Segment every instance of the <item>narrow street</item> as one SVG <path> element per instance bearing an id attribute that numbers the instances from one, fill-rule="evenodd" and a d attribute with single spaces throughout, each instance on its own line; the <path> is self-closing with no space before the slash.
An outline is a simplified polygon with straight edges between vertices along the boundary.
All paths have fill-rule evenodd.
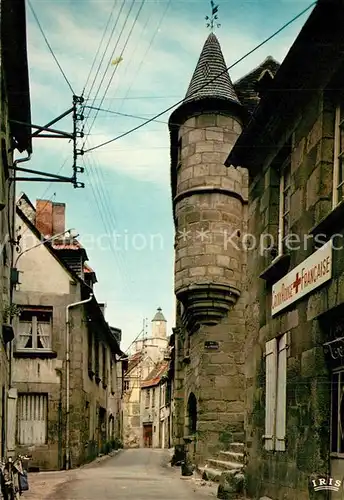
<path id="1" fill-rule="evenodd" d="M 216 486 L 206 483 L 196 477 L 188 478 L 181 478 L 180 467 L 172 468 L 169 464 L 170 456 L 167 450 L 149 449 L 134 449 L 132 450 L 122 450 L 117 456 L 105 459 L 102 463 L 96 463 L 80 469 L 68 472 L 52 473 L 39 473 L 34 477 L 30 491 L 23 496 L 23 500 L 29 500 L 34 498 L 42 500 L 107 500 L 113 499 L 128 500 L 134 498 L 138 500 L 184 500 L 216 498 Z M 50 481 L 55 482 L 53 490 L 49 486 Z"/>

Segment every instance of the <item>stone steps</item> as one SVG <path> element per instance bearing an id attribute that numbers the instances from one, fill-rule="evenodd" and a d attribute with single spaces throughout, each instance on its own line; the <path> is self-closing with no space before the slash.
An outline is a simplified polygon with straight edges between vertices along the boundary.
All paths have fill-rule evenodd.
<path id="1" fill-rule="evenodd" d="M 219 454 L 219 459 L 227 461 L 232 462 L 243 464 L 244 462 L 244 453 L 240 452 L 228 451 L 221 451 Z"/>
<path id="2" fill-rule="evenodd" d="M 211 459 L 207 459 L 206 462 L 208 466 L 224 471 L 239 470 L 243 468 L 243 463 L 233 462 L 227 460 Z"/>
<path id="3" fill-rule="evenodd" d="M 228 451 L 236 453 L 243 453 L 244 451 L 244 443 L 240 442 L 234 442 L 230 444 L 229 443 Z"/>
<path id="4" fill-rule="evenodd" d="M 199 467 L 198 466 L 197 471 L 202 477 L 202 479 L 207 480 L 205 481 L 219 482 L 223 471 L 206 466 L 202 466 L 204 467 Z"/>

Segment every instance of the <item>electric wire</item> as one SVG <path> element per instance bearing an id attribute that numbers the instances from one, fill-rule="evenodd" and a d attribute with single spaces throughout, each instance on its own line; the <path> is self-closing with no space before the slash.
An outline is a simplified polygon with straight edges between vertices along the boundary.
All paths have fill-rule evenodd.
<path id="1" fill-rule="evenodd" d="M 112 9 L 109 16 L 108 20 L 104 29 L 102 37 L 97 50 L 91 67 L 82 92 L 82 97 L 84 94 L 87 86 L 93 70 L 102 45 L 107 31 L 114 12 L 116 4 L 116 0 L 114 0 Z M 97 77 L 97 72 L 96 75 Z"/>
<path id="2" fill-rule="evenodd" d="M 112 212 L 104 205 L 104 201 L 100 191 L 98 185 L 93 186 L 91 175 L 92 170 L 94 173 L 94 168 L 91 167 L 90 157 L 87 158 L 83 157 L 83 160 L 86 174 L 89 179 L 90 185 L 94 199 L 96 203 L 97 208 L 102 221 L 104 229 L 110 236 L 111 232 L 109 228 L 111 229 L 111 216 Z M 117 259 L 121 256 L 121 252 L 116 252 L 115 248 L 111 244 L 110 248 L 115 258 L 120 274 L 123 274 L 123 269 L 121 267 L 121 263 Z M 127 277 L 124 269 L 124 278 L 123 283 L 126 288 L 128 293 L 130 293 L 130 289 L 129 289 Z M 112 242 L 110 237 L 110 242 Z"/>
<path id="3" fill-rule="evenodd" d="M 145 0 L 142 1 L 128 35 L 123 48 L 119 57 L 122 58 L 123 55 L 136 24 L 139 16 L 145 3 Z M 110 63 L 117 48 L 117 46 L 121 37 L 132 10 L 137 0 L 133 0 L 122 29 L 118 39 L 111 56 Z M 110 86 L 116 72 L 118 68 L 118 64 L 115 66 L 104 93 L 100 106 L 101 106 Z M 97 112 L 90 127 L 88 133 L 89 135 L 93 127 L 98 114 Z M 104 76 L 105 78 L 105 73 Z"/>
<path id="4" fill-rule="evenodd" d="M 122 101 L 120 106 L 119 111 L 122 109 L 124 101 L 126 100 L 133 86 L 134 82 L 136 82 L 139 74 L 141 70 L 143 63 L 146 59 L 151 48 L 154 42 L 160 27 L 164 19 L 171 4 L 172 0 L 168 0 L 168 1 L 165 8 L 159 21 L 156 29 L 152 36 L 148 46 L 141 60 L 137 70 L 135 73 L 134 77 Z M 145 28 L 148 23 L 149 17 L 148 19 Z M 109 111 L 111 107 L 110 105 L 109 109 Z M 140 39 L 139 42 L 140 44 Z"/>
<path id="5" fill-rule="evenodd" d="M 31 11 L 34 17 L 36 22 L 43 37 L 47 46 L 48 46 L 49 50 L 61 72 L 65 80 L 73 95 L 74 95 L 74 91 L 68 79 L 59 62 L 47 38 L 41 25 L 34 9 L 30 0 L 28 0 L 28 3 Z"/>
<path id="6" fill-rule="evenodd" d="M 91 183 L 92 185 L 91 172 L 97 179 L 96 183 L 99 199 L 101 200 L 104 212 L 108 215 L 109 226 L 103 221 L 105 230 L 108 230 L 109 234 L 111 233 L 111 227 L 117 227 L 117 222 L 114 216 L 113 209 L 110 209 L 108 199 L 109 201 L 109 196 L 104 188 L 105 184 L 101 169 L 99 168 L 95 168 L 90 165 L 87 171 Z M 141 4 L 134 21 L 120 56 L 122 57 L 141 11 L 146 0 L 144 0 Z M 133 1 L 132 5 L 129 11 L 123 27 L 113 52 L 110 59 L 110 62 L 115 52 L 120 39 L 135 2 Z M 102 99 L 104 99 L 113 77 L 117 69 L 116 65 Z M 96 115 L 89 129 L 89 132 L 91 130 L 97 115 Z M 119 256 L 119 261 L 123 257 L 120 251 Z M 93 190 L 94 197 L 97 198 L 97 193 Z M 98 210 L 101 212 L 100 204 L 98 202 Z M 93 163 L 95 163 L 95 158 L 93 158 Z M 114 255 L 118 258 L 118 253 Z M 105 72 L 102 82 L 106 74 Z M 126 267 L 124 262 L 124 269 Z M 98 90 L 100 89 L 101 83 Z"/>
<path id="7" fill-rule="evenodd" d="M 123 0 L 114 25 L 111 32 L 104 51 L 101 60 L 99 64 L 92 82 L 91 87 L 88 93 L 86 100 L 89 100 L 93 89 L 95 84 L 102 65 L 110 44 L 112 38 L 115 31 L 122 12 L 123 8 L 125 4 L 125 0 Z M 104 78 L 106 73 L 108 69 L 108 65 L 103 76 L 103 77 L 95 95 L 92 102 L 94 103 L 97 97 Z M 82 130 L 83 132 L 86 125 L 86 123 L 90 115 L 90 112 L 85 119 L 84 124 Z"/>
<path id="8" fill-rule="evenodd" d="M 205 84 L 198 88 L 193 92 L 188 95 L 188 98 L 192 97 L 195 94 L 215 81 L 224 74 L 231 69 L 241 62 L 250 55 L 256 51 L 280 33 L 287 27 L 313 7 L 317 3 L 313 1 L 313 3 L 303 10 L 271 35 L 240 58 Z M 131 129 L 124 133 L 119 135 L 114 138 L 92 147 L 84 151 L 84 153 L 88 153 L 111 143 L 132 133 L 145 126 L 184 102 L 185 98 L 176 103 L 157 114 L 153 117 L 147 120 L 143 123 Z"/>
<path id="9" fill-rule="evenodd" d="M 123 26 L 120 34 L 117 39 L 114 50 L 112 52 L 108 62 L 98 85 L 95 95 L 94 100 L 96 99 L 99 93 L 102 86 L 107 73 L 111 64 L 113 57 L 121 36 L 124 28 L 128 19 L 128 14 Z M 116 27 L 120 18 L 123 9 L 125 4 L 125 0 L 123 0 L 117 17 L 116 22 L 111 33 L 106 49 L 103 55 L 102 61 L 104 60 L 106 53 Z M 84 123 L 83 130 L 85 129 L 86 124 L 89 119 L 91 111 L 86 118 Z M 92 86 L 89 93 L 89 97 L 92 91 Z M 133 3 L 129 12 L 130 13 L 133 6 Z M 93 104 L 96 101 L 92 100 Z M 83 146 L 84 147 L 86 140 Z"/>
<path id="10" fill-rule="evenodd" d="M 138 47 L 142 45 L 142 39 L 150 20 L 151 20 L 151 16 L 149 12 L 145 23 L 146 24 L 144 24 L 140 34 L 137 38 L 138 38 L 137 43 L 132 53 L 128 59 L 129 63 L 125 66 L 125 69 L 122 75 L 122 79 L 125 80 L 125 78 L 128 72 L 128 69 L 131 68 L 131 64 L 134 60 L 134 55 L 137 51 Z M 117 84 L 112 90 L 112 91 L 115 95 L 120 84 L 120 80 L 118 80 Z M 104 96 L 103 96 L 102 102 L 108 98 Z M 126 94 L 127 96 L 128 94 L 128 90 Z M 111 103 L 110 106 L 111 108 Z"/>

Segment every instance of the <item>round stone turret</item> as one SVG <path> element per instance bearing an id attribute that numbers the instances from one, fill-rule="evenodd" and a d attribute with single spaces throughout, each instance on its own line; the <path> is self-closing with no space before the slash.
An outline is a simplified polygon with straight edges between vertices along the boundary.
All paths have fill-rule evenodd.
<path id="1" fill-rule="evenodd" d="M 247 180 L 241 169 L 227 168 L 223 164 L 241 132 L 244 110 L 236 95 L 226 67 L 219 43 L 215 35 L 211 34 L 206 41 L 184 101 L 172 114 L 169 121 L 171 140 L 171 170 L 173 205 L 176 234 L 175 249 L 175 292 L 183 307 L 183 320 L 190 330 L 197 328 L 201 324 L 216 324 L 226 315 L 239 296 L 241 289 L 241 251 L 239 247 L 240 236 L 243 231 L 243 219 L 244 201 L 243 190 Z M 220 74 L 219 79 L 211 81 Z"/>

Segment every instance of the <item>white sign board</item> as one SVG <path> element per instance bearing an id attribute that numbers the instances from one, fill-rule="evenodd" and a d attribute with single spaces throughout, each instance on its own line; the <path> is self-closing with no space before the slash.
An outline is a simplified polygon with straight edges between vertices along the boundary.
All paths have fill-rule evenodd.
<path id="1" fill-rule="evenodd" d="M 272 317 L 279 312 L 317 288 L 327 281 L 332 278 L 332 239 L 304 261 L 285 276 L 272 286 Z"/>

